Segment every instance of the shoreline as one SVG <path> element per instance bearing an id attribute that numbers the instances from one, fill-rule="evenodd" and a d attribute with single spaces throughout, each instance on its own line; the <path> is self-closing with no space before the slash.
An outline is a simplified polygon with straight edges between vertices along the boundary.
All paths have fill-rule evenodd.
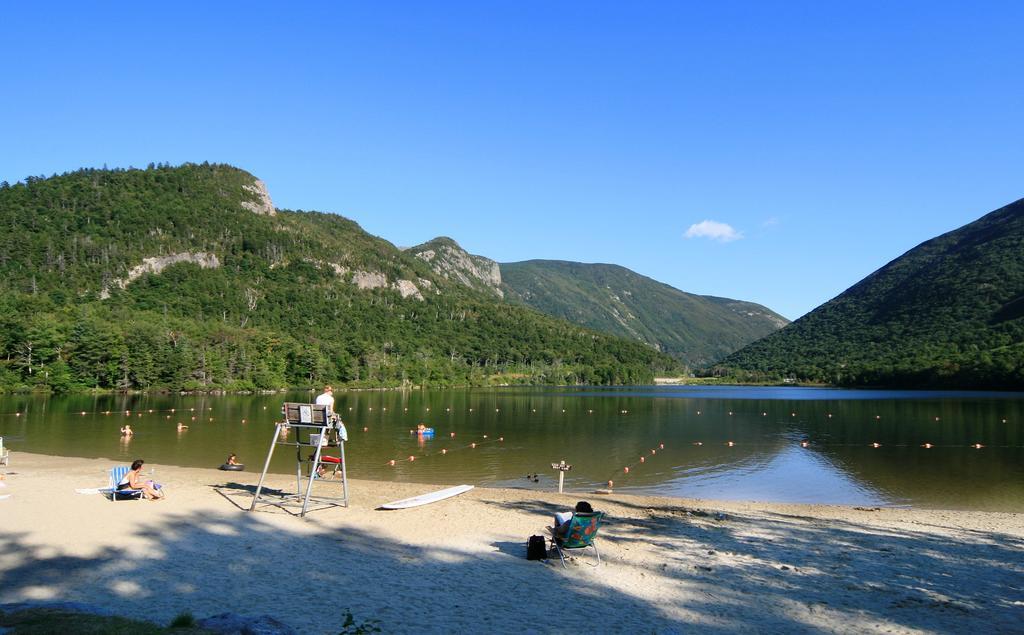
<path id="1" fill-rule="evenodd" d="M 378 511 L 380 504 L 440 488 L 426 484 L 351 480 L 351 507 L 313 511 L 303 519 L 276 508 L 246 512 L 259 473 L 156 465 L 156 477 L 170 492 L 167 501 L 112 501 L 74 491 L 105 485 L 105 472 L 115 461 L 17 453 L 12 456 L 0 506 L 0 604 L 28 601 L 79 601 L 162 624 L 186 609 L 199 618 L 228 611 L 244 615 L 270 615 L 301 632 L 339 632 L 346 608 L 359 620 L 377 619 L 384 632 L 459 632 L 483 627 L 492 632 L 555 632 L 562 612 L 583 614 L 611 632 L 679 632 L 699 628 L 769 632 L 897 632 L 991 630 L 1024 633 L 1024 514 L 1014 513 L 698 500 L 614 493 L 607 496 L 482 487 L 445 501 L 403 511 Z M 585 498 L 609 516 L 597 539 L 604 565 L 588 568 L 581 556 L 565 570 L 555 560 L 545 564 L 524 559 L 527 537 L 541 533 L 554 514 Z M 267 475 L 271 488 L 294 487 L 294 476 Z"/>

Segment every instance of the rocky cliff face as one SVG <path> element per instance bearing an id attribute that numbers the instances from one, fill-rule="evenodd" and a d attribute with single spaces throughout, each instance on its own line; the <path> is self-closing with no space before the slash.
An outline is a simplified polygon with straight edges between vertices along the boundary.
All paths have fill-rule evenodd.
<path id="1" fill-rule="evenodd" d="M 108 299 L 110 295 L 110 288 L 115 287 L 122 289 L 145 274 L 158 274 L 169 266 L 184 262 L 195 264 L 202 268 L 218 268 L 221 263 L 215 254 L 203 252 L 186 252 L 164 256 L 144 258 L 142 263 L 132 268 L 125 277 L 113 281 L 111 285 L 102 289 L 99 295 L 100 299 Z"/>
<path id="2" fill-rule="evenodd" d="M 492 293 L 501 299 L 505 296 L 501 288 L 502 280 L 498 263 L 487 258 L 470 254 L 449 237 L 439 237 L 421 245 L 407 249 L 407 251 L 430 265 L 437 274 L 471 288 Z"/>
<path id="3" fill-rule="evenodd" d="M 270 197 L 267 187 L 263 181 L 256 179 L 252 184 L 243 186 L 243 189 L 255 196 L 256 201 L 245 201 L 241 202 L 241 206 L 257 214 L 272 216 L 276 215 L 276 210 Z"/>

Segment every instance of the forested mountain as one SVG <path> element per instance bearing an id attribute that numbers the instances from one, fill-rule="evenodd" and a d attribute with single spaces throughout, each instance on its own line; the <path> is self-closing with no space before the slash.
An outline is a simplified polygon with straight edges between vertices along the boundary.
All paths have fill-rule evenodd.
<path id="1" fill-rule="evenodd" d="M 0 388 L 107 389 L 255 389 L 313 385 L 324 380 L 370 386 L 480 384 L 491 382 L 608 383 L 649 381 L 656 371 L 675 370 L 675 361 L 640 343 L 601 334 L 501 301 L 487 290 L 478 290 L 436 274 L 426 262 L 362 231 L 356 223 L 331 213 L 276 211 L 263 185 L 248 173 L 226 165 L 188 164 L 178 167 L 151 165 L 145 170 L 84 170 L 0 187 Z"/>
<path id="2" fill-rule="evenodd" d="M 926 242 L 894 260 L 832 300 L 783 329 L 729 356 L 717 371 L 744 379 L 776 379 L 787 375 L 798 379 L 855 385 L 1024 389 L 1024 199 L 995 211 L 970 224 Z"/>
<path id="3" fill-rule="evenodd" d="M 647 342 L 691 367 L 701 367 L 719 360 L 743 346 L 788 324 L 788 320 L 759 304 L 717 297 L 690 294 L 636 273 L 621 266 L 546 260 L 533 260 L 501 264 L 503 287 L 509 297 L 550 315 L 566 319 L 591 328 Z"/>
<path id="4" fill-rule="evenodd" d="M 471 288 L 489 292 L 515 303 L 523 304 L 549 315 L 600 331 L 648 343 L 690 367 L 702 367 L 719 360 L 747 344 L 788 324 L 785 318 L 758 304 L 718 297 L 689 294 L 616 265 L 540 260 L 499 264 L 486 258 L 469 254 L 450 238 L 441 237 L 407 250 L 431 265 L 435 272 L 447 279 L 457 281 Z"/>

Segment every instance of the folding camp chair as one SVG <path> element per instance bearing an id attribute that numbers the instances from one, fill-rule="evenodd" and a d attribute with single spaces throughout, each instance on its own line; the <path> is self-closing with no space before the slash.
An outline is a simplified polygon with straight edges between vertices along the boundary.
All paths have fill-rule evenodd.
<path id="1" fill-rule="evenodd" d="M 124 500 L 140 500 L 143 496 L 143 491 L 135 489 L 117 489 L 119 483 L 123 479 L 130 469 L 129 466 L 115 466 L 109 470 L 109 484 L 107 488 L 99 490 L 103 492 L 109 492 L 111 496 L 111 501 Z"/>
<path id="2" fill-rule="evenodd" d="M 558 553 L 563 567 L 566 567 L 566 551 L 584 550 L 589 547 L 593 548 L 597 562 L 590 566 L 599 566 L 601 562 L 600 554 L 594 541 L 604 516 L 604 512 L 593 512 L 591 513 L 574 513 L 567 526 L 563 529 L 559 527 L 551 527 L 552 535 L 551 541 L 552 546 Z"/>

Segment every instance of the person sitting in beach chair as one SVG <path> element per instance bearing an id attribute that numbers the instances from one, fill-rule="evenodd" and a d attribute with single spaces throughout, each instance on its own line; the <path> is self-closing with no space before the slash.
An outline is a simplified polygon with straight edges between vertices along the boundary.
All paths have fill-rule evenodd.
<path id="1" fill-rule="evenodd" d="M 113 495 L 116 500 L 118 493 L 129 491 L 141 491 L 144 498 L 148 500 L 156 500 L 164 498 L 165 496 L 160 485 L 151 480 L 143 481 L 141 477 L 142 469 L 145 462 L 141 459 L 136 459 L 131 465 L 131 469 L 125 473 L 116 485 Z"/>
<path id="2" fill-rule="evenodd" d="M 575 513 L 593 513 L 594 511 L 591 505 L 586 501 L 578 501 L 573 512 L 559 512 L 554 515 L 554 526 L 551 528 L 553 533 L 564 534 L 572 518 Z"/>
<path id="3" fill-rule="evenodd" d="M 594 541 L 604 516 L 603 512 L 594 512 L 588 502 L 582 501 L 577 504 L 576 510 L 567 521 L 557 524 L 562 514 L 556 515 L 556 525 L 550 528 L 552 535 L 551 540 L 552 546 L 558 554 L 563 567 L 566 567 L 566 552 L 573 550 L 584 550 L 588 548 L 593 548 L 597 561 L 591 566 L 599 566 L 601 562 L 600 554 Z M 582 509 L 590 511 L 578 511 Z"/>

